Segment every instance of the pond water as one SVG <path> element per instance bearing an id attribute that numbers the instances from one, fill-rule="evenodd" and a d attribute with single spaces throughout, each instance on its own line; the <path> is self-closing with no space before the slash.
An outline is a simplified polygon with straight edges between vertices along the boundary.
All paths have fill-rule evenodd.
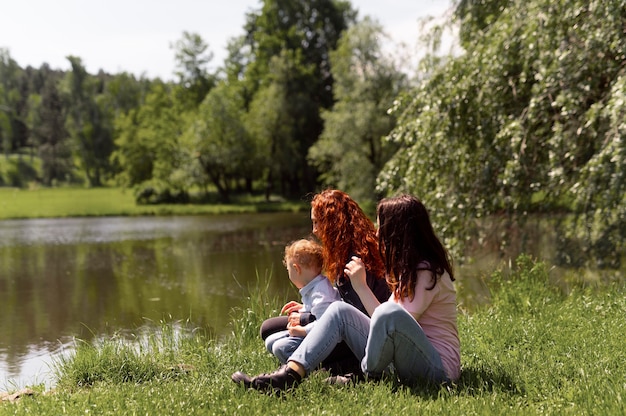
<path id="1" fill-rule="evenodd" d="M 140 326 L 163 321 L 188 320 L 207 328 L 218 336 L 228 331 L 229 313 L 233 307 L 244 307 L 249 288 L 256 286 L 257 278 L 270 280 L 270 291 L 297 299 L 297 291 L 292 287 L 282 264 L 283 248 L 289 241 L 309 235 L 311 227 L 308 213 L 290 214 L 268 214 L 171 217 L 46 219 L 0 221 L 0 302 L 2 313 L 0 324 L 0 391 L 34 384 L 51 382 L 51 358 L 71 349 L 75 339 L 90 339 L 101 334 L 137 330 Z"/>
<path id="2" fill-rule="evenodd" d="M 40 383 L 53 387 L 51 364 L 54 358 L 71 351 L 76 339 L 89 340 L 99 336 L 136 331 L 164 321 L 189 321 L 219 336 L 229 333 L 232 307 L 247 308 L 248 289 L 256 286 L 258 280 L 269 281 L 269 293 L 285 299 L 298 299 L 298 294 L 289 281 L 282 263 L 283 247 L 290 241 L 310 235 L 311 227 L 308 212 L 198 216 L 49 219 L 0 221 L 0 304 L 2 315 L 0 322 L 0 392 Z M 490 239 L 475 244 L 470 254 L 476 260 L 457 269 L 459 304 L 468 309 L 489 297 L 483 278 L 501 264 L 508 265 L 521 251 L 549 261 L 555 256 L 555 232 L 549 227 L 539 222 L 523 231 L 502 250 L 497 226 Z M 555 267 L 552 272 L 556 277 L 581 271 Z"/>

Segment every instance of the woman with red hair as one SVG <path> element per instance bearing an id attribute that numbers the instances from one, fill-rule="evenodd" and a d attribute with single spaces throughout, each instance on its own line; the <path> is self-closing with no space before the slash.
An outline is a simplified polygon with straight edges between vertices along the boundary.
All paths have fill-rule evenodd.
<path id="1" fill-rule="evenodd" d="M 451 384 L 460 378 L 460 343 L 457 326 L 456 292 L 451 258 L 434 231 L 427 209 L 418 198 L 408 195 L 380 200 L 377 207 L 378 239 L 381 255 L 384 259 L 385 275 L 393 293 L 385 303 L 377 299 L 366 281 L 367 267 L 356 254 L 342 269 L 366 309 L 365 313 L 345 302 L 335 302 L 330 305 L 285 364 L 272 373 L 252 377 L 240 372 L 233 374 L 232 379 L 253 389 L 278 392 L 295 387 L 326 358 L 338 343 L 345 342 L 360 360 L 362 373 L 368 378 L 379 379 L 385 375 L 407 385 L 434 384 Z"/>
<path id="2" fill-rule="evenodd" d="M 329 279 L 336 287 L 343 301 L 350 304 L 366 314 L 368 313 L 344 272 L 345 264 L 354 256 L 361 258 L 365 266 L 367 284 L 376 298 L 382 303 L 390 296 L 390 290 L 384 278 L 384 265 L 380 253 L 374 224 L 353 199 L 343 191 L 329 189 L 316 194 L 311 201 L 311 209 L 312 233 L 322 242 L 324 269 Z M 304 326 L 317 318 L 309 314 L 298 312 L 303 306 L 293 300 L 285 305 L 281 311 L 289 315 L 267 319 L 261 326 L 261 336 L 264 341 L 273 333 L 285 330 L 288 324 Z M 341 342 L 322 363 L 322 367 L 334 375 L 360 372 L 360 363 L 346 344 Z"/>

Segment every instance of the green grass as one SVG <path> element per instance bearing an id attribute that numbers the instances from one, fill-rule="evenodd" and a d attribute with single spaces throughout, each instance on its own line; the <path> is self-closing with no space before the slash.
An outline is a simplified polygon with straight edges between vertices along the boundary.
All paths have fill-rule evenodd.
<path id="1" fill-rule="evenodd" d="M 258 334 L 258 327 L 264 318 L 275 314 L 281 300 L 268 297 L 266 287 L 251 290 L 250 309 L 232 311 L 233 334 L 218 341 L 201 330 L 182 332 L 165 323 L 162 329 L 141 337 L 132 345 L 114 336 L 105 339 L 96 344 L 79 343 L 75 354 L 58 363 L 58 386 L 54 391 L 23 398 L 17 403 L 0 404 L 0 414 L 37 415 L 75 414 L 145 414 L 194 415 L 198 414 L 273 415 L 315 414 L 378 415 L 400 414 L 525 415 L 531 414 L 614 415 L 626 413 L 626 351 L 622 345 L 626 327 L 626 295 L 622 281 L 591 287 L 579 281 L 567 294 L 549 283 L 547 266 L 522 256 L 510 274 L 498 271 L 486 277 L 491 293 L 491 302 L 469 313 L 461 311 L 459 325 L 462 348 L 462 377 L 452 388 L 407 388 L 388 381 L 344 387 L 325 385 L 323 372 L 314 373 L 297 389 L 279 398 L 240 388 L 229 380 L 230 373 L 241 369 L 253 373 L 276 369 L 277 361 L 266 352 Z"/>
<path id="2" fill-rule="evenodd" d="M 246 213 L 276 211 L 300 211 L 306 209 L 306 204 L 302 202 L 291 202 L 287 201 L 265 202 L 262 197 L 244 197 L 236 198 L 232 204 L 180 204 L 136 205 L 132 191 L 119 188 L 40 188 L 34 189 L 0 188 L 0 219 L 60 217 L 103 216 L 173 215 L 183 215 L 233 213 Z"/>

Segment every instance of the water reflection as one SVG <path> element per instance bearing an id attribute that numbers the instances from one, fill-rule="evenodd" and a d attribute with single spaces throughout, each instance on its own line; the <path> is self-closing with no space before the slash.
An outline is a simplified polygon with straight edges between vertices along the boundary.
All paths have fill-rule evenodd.
<path id="1" fill-rule="evenodd" d="M 243 306 L 248 287 L 254 286 L 258 275 L 263 279 L 271 277 L 270 290 L 282 296 L 286 293 L 296 296 L 281 265 L 283 247 L 288 241 L 308 235 L 310 229 L 308 215 L 304 214 L 264 214 L 209 217 L 169 217 L 33 220 L 0 222 L 0 300 L 4 319 L 0 320 L 0 388 L 49 381 L 47 361 L 72 343 L 73 338 L 90 339 L 98 334 L 137 329 L 143 323 L 165 320 L 192 320 L 219 335 L 227 331 L 230 309 L 236 306 Z"/>

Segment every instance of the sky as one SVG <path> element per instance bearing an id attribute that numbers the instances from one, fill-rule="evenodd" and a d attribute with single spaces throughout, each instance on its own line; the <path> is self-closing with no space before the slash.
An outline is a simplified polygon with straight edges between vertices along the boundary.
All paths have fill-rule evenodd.
<path id="1" fill-rule="evenodd" d="M 38 68 L 45 62 L 55 69 L 68 70 L 70 66 L 66 56 L 71 55 L 79 57 L 89 73 L 95 74 L 101 69 L 109 73 L 129 72 L 138 77 L 173 79 L 175 67 L 174 51 L 170 46 L 181 39 L 184 31 L 200 34 L 214 56 L 210 67 L 220 67 L 226 57 L 226 46 L 229 39 L 243 34 L 246 12 L 260 10 L 262 0 L 6 0 L 0 9 L 0 48 L 8 49 L 11 57 L 23 68 L 30 66 Z M 359 11 L 359 18 L 370 16 L 381 24 L 394 43 L 404 42 L 409 48 L 415 48 L 419 30 L 418 19 L 426 16 L 441 17 L 451 6 L 453 0 L 350 0 L 353 7 Z"/>

